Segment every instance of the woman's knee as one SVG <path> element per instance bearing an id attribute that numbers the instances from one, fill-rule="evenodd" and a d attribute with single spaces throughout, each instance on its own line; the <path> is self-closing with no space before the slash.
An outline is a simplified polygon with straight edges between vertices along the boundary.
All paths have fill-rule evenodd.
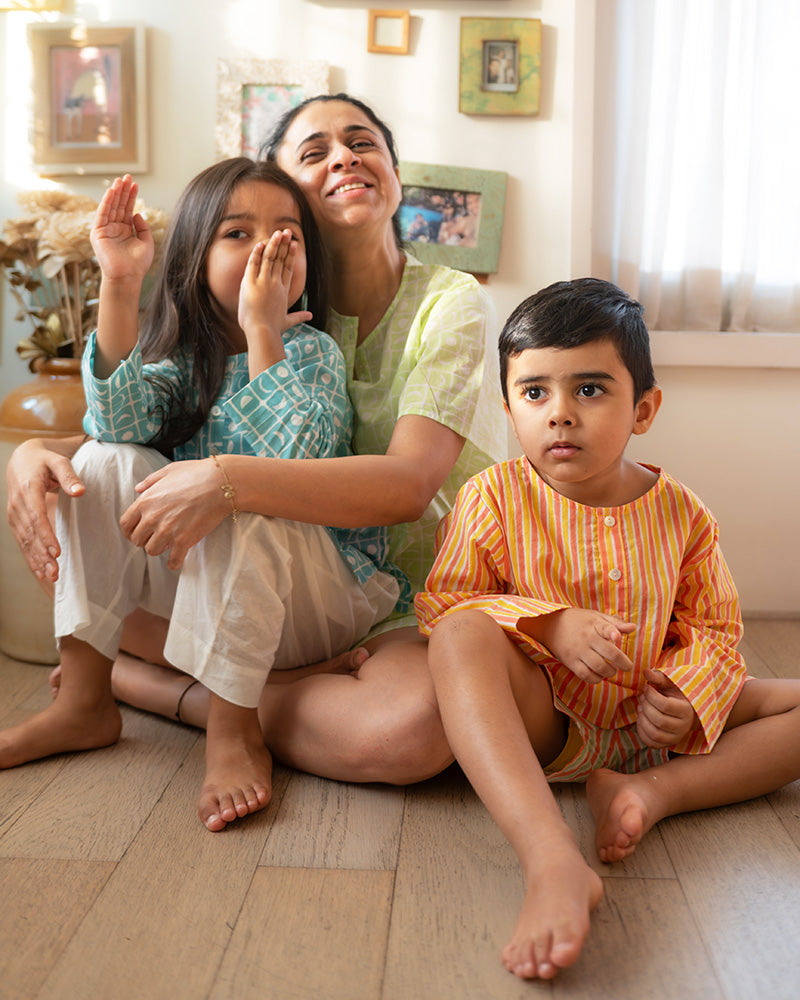
<path id="1" fill-rule="evenodd" d="M 374 780 L 397 784 L 408 784 L 431 777 L 452 763 L 453 757 L 445 736 L 432 682 L 427 666 L 427 644 L 422 642 L 401 642 L 383 646 L 362 667 L 356 684 L 362 686 L 363 704 L 370 706 L 362 713 L 358 730 L 349 746 L 350 762 L 355 772 L 365 774 L 364 780 Z"/>
<path id="2" fill-rule="evenodd" d="M 374 781 L 400 785 L 410 784 L 428 779 L 439 773 L 452 763 L 454 758 L 446 739 L 436 703 L 426 699 L 404 699 L 400 703 L 396 701 L 383 712 L 376 714 L 369 719 L 350 743 L 346 752 L 348 770 L 362 781 Z"/>

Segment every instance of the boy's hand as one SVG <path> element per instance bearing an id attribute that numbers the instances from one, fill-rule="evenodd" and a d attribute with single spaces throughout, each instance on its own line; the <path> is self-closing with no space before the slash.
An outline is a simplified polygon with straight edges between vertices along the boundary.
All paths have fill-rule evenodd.
<path id="1" fill-rule="evenodd" d="M 648 683 L 640 697 L 637 724 L 637 733 L 646 745 L 655 748 L 667 748 L 675 745 L 689 733 L 698 723 L 698 718 L 690 702 L 675 684 L 662 673 L 648 669 L 643 672 Z"/>
<path id="2" fill-rule="evenodd" d="M 142 216 L 133 212 L 138 189 L 137 185 L 128 174 L 121 178 L 117 178 L 106 191 L 98 207 L 90 237 L 91 243 L 101 268 L 104 279 L 111 281 L 133 280 L 141 281 L 151 265 L 154 254 L 154 241 L 148 225 Z"/>
<path id="3" fill-rule="evenodd" d="M 520 624 L 525 632 L 544 645 L 552 655 L 566 666 L 579 678 L 589 683 L 596 683 L 612 677 L 619 671 L 630 671 L 633 666 L 631 661 L 620 648 L 625 634 L 634 633 L 636 625 L 597 611 L 574 608 L 566 608 L 531 619 L 524 619 Z"/>

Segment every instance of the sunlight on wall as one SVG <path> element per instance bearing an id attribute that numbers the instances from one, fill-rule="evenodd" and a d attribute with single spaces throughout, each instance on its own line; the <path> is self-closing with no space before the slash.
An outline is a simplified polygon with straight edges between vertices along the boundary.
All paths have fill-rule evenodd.
<path id="1" fill-rule="evenodd" d="M 22 15 L 12 18 L 8 16 L 6 30 L 6 49 L 3 61 L 7 99 L 3 119 L 4 131 L 5 161 L 2 180 L 10 187 L 21 189 L 43 186 L 56 186 L 42 182 L 32 169 L 28 139 L 31 110 L 31 88 L 29 82 L 32 78 L 31 54 L 28 47 L 26 30 L 29 23 L 39 19 Z M 10 95 L 16 95 L 12 101 Z"/>
<path id="2" fill-rule="evenodd" d="M 227 0 L 224 11 L 226 45 L 223 53 L 262 59 L 285 59 L 289 61 L 306 59 L 305 52 L 318 50 L 318 46 L 310 44 L 312 37 L 325 38 L 325 50 L 331 53 L 344 52 L 353 44 L 347 30 L 350 23 L 347 18 L 342 24 L 342 11 L 328 10 L 323 7 L 287 3 L 282 0 Z M 365 48 L 366 44 L 366 14 L 364 14 Z"/>

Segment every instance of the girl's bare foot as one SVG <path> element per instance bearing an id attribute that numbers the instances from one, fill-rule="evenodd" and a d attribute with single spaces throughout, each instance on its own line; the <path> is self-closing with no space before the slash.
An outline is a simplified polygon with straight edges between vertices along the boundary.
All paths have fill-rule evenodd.
<path id="1" fill-rule="evenodd" d="M 246 741 L 229 740 L 214 740 L 214 746 L 208 745 L 206 756 L 207 761 L 205 778 L 198 804 L 198 815 L 206 827 L 213 832 L 221 831 L 229 823 L 264 808 L 270 801 L 272 793 L 271 772 L 272 764 L 271 755 L 260 739 L 258 746 L 246 745 Z"/>
<path id="2" fill-rule="evenodd" d="M 528 874 L 524 901 L 511 939 L 502 952 L 502 961 L 507 970 L 524 979 L 552 979 L 561 968 L 570 967 L 578 958 L 589 930 L 591 912 L 601 900 L 603 893 L 602 880 L 585 862 L 577 847 L 567 845 L 554 851 L 543 851 L 540 870 Z"/>
<path id="3" fill-rule="evenodd" d="M 9 768 L 58 753 L 95 749 L 111 745 L 119 739 L 122 724 L 119 711 L 109 692 L 107 696 L 79 702 L 69 697 L 58 697 L 46 708 L 19 725 L 0 732 L 0 769 Z"/>
<path id="4" fill-rule="evenodd" d="M 644 835 L 648 832 L 657 820 L 648 793 L 651 780 L 645 771 L 635 775 L 627 775 L 601 768 L 591 775 L 586 783 L 587 800 L 594 816 L 596 828 L 596 848 L 600 860 L 606 863 L 620 861 L 632 854 Z"/>

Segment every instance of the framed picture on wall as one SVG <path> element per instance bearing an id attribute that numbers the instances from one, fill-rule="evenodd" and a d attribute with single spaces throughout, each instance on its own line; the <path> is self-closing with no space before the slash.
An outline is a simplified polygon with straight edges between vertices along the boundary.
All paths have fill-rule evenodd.
<path id="1" fill-rule="evenodd" d="M 217 94 L 216 153 L 218 159 L 243 155 L 255 158 L 274 121 L 285 111 L 311 96 L 328 93 L 328 63 L 321 60 L 259 60 L 242 58 L 238 59 L 219 59 L 217 66 Z"/>
<path id="2" fill-rule="evenodd" d="M 32 133 L 34 170 L 43 175 L 142 172 L 147 169 L 145 30 L 143 25 L 124 26 L 108 23 L 100 25 L 35 23 L 28 28 L 33 65 L 33 112 Z"/>
<path id="3" fill-rule="evenodd" d="M 372 53 L 401 54 L 408 54 L 409 48 L 410 12 L 406 10 L 368 10 L 368 51 Z"/>
<path id="4" fill-rule="evenodd" d="M 507 176 L 505 172 L 405 162 L 400 163 L 402 198 L 400 209 L 401 235 L 413 255 L 426 262 L 443 264 L 475 274 L 495 273 L 498 267 Z"/>
<path id="5" fill-rule="evenodd" d="M 462 113 L 494 115 L 533 115 L 539 113 L 540 95 L 541 44 L 541 23 L 540 19 L 504 18 L 494 19 L 463 17 L 461 21 L 461 63 L 459 97 L 459 109 Z"/>

